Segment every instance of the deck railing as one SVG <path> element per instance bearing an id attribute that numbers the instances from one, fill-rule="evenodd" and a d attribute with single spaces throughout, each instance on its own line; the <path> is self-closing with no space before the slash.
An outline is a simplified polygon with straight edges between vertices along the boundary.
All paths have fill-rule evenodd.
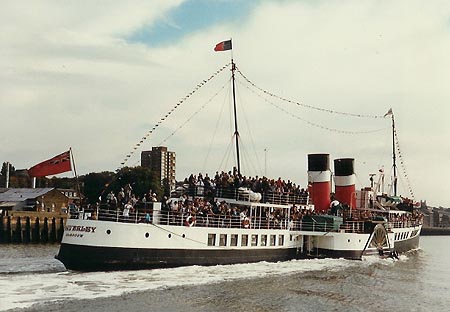
<path id="1" fill-rule="evenodd" d="M 267 217 L 258 216 L 248 217 L 242 220 L 240 216 L 234 215 L 212 214 L 188 214 L 180 212 L 154 210 L 151 202 L 131 211 L 125 216 L 123 210 L 117 209 L 109 209 L 105 208 L 92 210 L 86 210 L 70 215 L 71 218 L 130 223 L 150 223 L 164 225 L 195 227 L 226 228 L 261 229 L 274 229 L 298 231 L 327 232 L 366 233 L 371 227 L 367 228 L 367 224 L 369 220 L 349 220 L 345 221 L 341 224 L 335 224 L 315 221 L 311 222 L 307 222 L 302 220 L 290 220 L 287 218 L 278 219 L 274 218 L 269 220 Z M 394 228 L 417 227 L 422 224 L 417 220 L 407 220 L 408 221 L 385 222 L 387 230 Z"/>
<path id="2" fill-rule="evenodd" d="M 255 217 L 242 219 L 238 216 L 209 214 L 207 215 L 197 214 L 197 215 L 178 213 L 167 211 L 136 209 L 128 214 L 128 216 L 124 215 L 122 210 L 104 209 L 92 211 L 82 211 L 77 214 L 72 214 L 70 218 L 81 219 L 86 219 L 127 223 L 145 223 L 163 225 L 195 227 L 224 228 L 255 229 L 270 229 L 319 232 L 331 232 L 342 231 L 355 233 L 364 232 L 364 222 L 358 222 L 354 221 L 349 224 L 345 223 L 339 227 L 330 223 L 322 222 L 307 222 L 300 220 L 291 220 L 285 219 L 279 220 L 275 219 L 269 220 L 265 217 Z"/>
<path id="3" fill-rule="evenodd" d="M 257 202 L 277 204 L 297 204 L 306 205 L 309 198 L 307 192 L 301 193 L 273 192 L 271 191 L 259 193 L 246 188 L 226 188 L 220 187 L 210 188 L 203 186 L 194 186 L 188 187 L 188 186 L 172 192 L 171 197 L 175 198 L 183 195 L 199 197 L 200 196 L 233 199 L 238 201 Z"/>

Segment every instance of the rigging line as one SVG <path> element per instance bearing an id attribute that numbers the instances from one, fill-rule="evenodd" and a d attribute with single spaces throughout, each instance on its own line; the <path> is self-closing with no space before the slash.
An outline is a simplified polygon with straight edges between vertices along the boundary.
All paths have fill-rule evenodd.
<path id="1" fill-rule="evenodd" d="M 243 143 L 242 146 L 242 152 L 243 160 L 246 164 L 246 167 L 249 168 L 249 173 L 246 175 L 251 176 L 255 176 L 259 175 L 257 173 L 262 171 L 258 171 L 254 164 L 254 162 L 252 162 L 249 154 L 247 151 L 246 147 Z M 242 139 L 241 142 L 243 142 Z M 253 172 L 254 174 L 251 173 Z"/>
<path id="2" fill-rule="evenodd" d="M 396 149 L 397 151 L 397 155 L 400 161 L 401 168 L 403 175 L 405 178 L 408 190 L 414 201 L 415 198 L 414 193 L 412 187 L 406 170 L 406 166 L 404 162 L 400 148 L 400 146 L 398 136 L 396 128 L 394 131 Z"/>
<path id="3" fill-rule="evenodd" d="M 193 242 L 203 245 L 205 245 L 205 243 L 194 239 L 192 239 L 186 236 L 183 236 L 174 232 L 164 228 L 160 226 L 153 223 L 151 225 L 161 230 L 174 235 Z"/>
<path id="4" fill-rule="evenodd" d="M 391 146 L 391 141 L 386 139 L 385 141 L 383 138 L 382 142 L 384 142 L 381 149 L 379 149 L 378 161 L 377 164 L 379 168 L 383 167 L 386 162 L 386 158 L 388 154 L 389 156 L 391 152 L 390 150 Z M 390 128 L 386 128 L 386 133 L 385 133 L 379 136 L 381 137 L 391 137 L 391 135 Z"/>
<path id="5" fill-rule="evenodd" d="M 233 145 L 234 140 L 234 136 L 232 136 L 229 144 L 228 145 L 223 157 L 219 166 L 219 168 L 225 168 L 228 163 L 228 162 Z"/>
<path id="6" fill-rule="evenodd" d="M 181 105 L 191 97 L 195 93 L 206 84 L 213 79 L 231 64 L 231 61 L 220 68 L 216 71 L 208 78 L 203 80 L 194 87 L 195 88 L 184 97 L 178 101 L 176 105 L 159 120 L 141 139 L 138 143 L 136 143 L 132 150 L 127 154 L 117 170 L 117 172 L 121 168 L 125 166 L 125 164 L 128 160 L 134 153 L 144 142 L 156 129 L 164 121 Z"/>
<path id="7" fill-rule="evenodd" d="M 158 146 L 160 146 L 173 136 L 188 123 L 197 115 L 209 104 L 213 101 L 213 99 L 221 93 L 224 89 L 228 82 L 226 82 L 221 88 L 196 111 L 191 115 L 179 126 L 169 135 L 164 139 L 160 142 Z"/>
<path id="8" fill-rule="evenodd" d="M 240 142 L 241 160 L 242 161 L 241 165 L 243 164 L 246 166 L 241 166 L 241 175 L 244 170 L 242 169 L 244 168 L 248 169 L 245 171 L 249 172 L 250 171 L 249 168 L 248 155 L 246 147 L 243 140 L 241 139 L 240 138 Z M 248 172 L 247 175 L 249 175 Z"/>
<path id="9" fill-rule="evenodd" d="M 253 150 L 256 161 L 257 166 L 261 169 L 261 165 L 260 161 L 256 152 L 255 144 L 253 138 L 249 121 L 247 117 L 248 116 L 245 109 L 245 105 L 238 105 L 241 110 L 243 114 L 242 114 L 244 118 L 246 125 L 249 137 L 250 137 L 251 146 Z M 245 103 L 244 102 L 238 88 L 238 96 L 240 100 L 241 103 Z M 251 154 L 247 153 L 247 156 L 250 160 L 250 155 Z M 255 166 L 252 166 L 256 173 L 257 172 Z M 248 163 L 253 164 L 251 161 Z M 262 170 L 258 171 L 261 172 L 261 171 Z"/>
<path id="10" fill-rule="evenodd" d="M 372 115 L 358 114 L 342 112 L 332 110 L 313 106 L 307 104 L 301 103 L 297 101 L 288 99 L 278 95 L 259 87 L 251 81 L 242 73 L 238 67 L 236 67 L 237 72 L 250 84 L 255 88 L 264 93 L 270 96 L 289 103 L 295 104 L 298 106 L 304 107 L 306 108 L 329 113 L 336 114 L 353 117 L 364 118 L 374 118 L 372 119 L 384 118 L 384 116 L 378 115 Z"/>
<path id="11" fill-rule="evenodd" d="M 203 165 L 202 170 L 202 172 L 205 172 L 205 168 L 211 151 L 213 143 L 217 134 L 217 133 L 222 115 L 225 108 L 225 105 L 227 102 L 225 97 L 224 99 L 221 106 L 220 112 L 219 112 L 214 131 L 209 144 L 207 153 L 206 154 Z M 230 88 L 231 86 L 230 81 L 231 83 L 231 76 L 229 80 L 227 83 L 229 84 L 228 93 L 228 99 L 230 96 L 231 92 Z"/>
<path id="12" fill-rule="evenodd" d="M 263 97 L 255 92 L 249 88 L 244 84 L 239 81 L 237 82 L 241 84 L 245 87 L 251 92 L 252 92 L 257 96 L 267 103 L 275 107 L 285 113 L 291 116 L 312 126 L 325 130 L 338 133 L 345 134 L 353 134 L 351 135 L 360 134 L 368 134 L 383 131 L 387 128 L 375 129 L 377 130 L 361 131 L 354 131 L 342 130 L 331 128 L 317 124 L 293 114 L 285 109 Z"/>
<path id="13" fill-rule="evenodd" d="M 239 134 L 235 132 L 234 123 L 234 113 L 233 106 L 234 104 L 232 98 L 229 102 L 229 133 L 233 133 L 232 138 L 235 141 L 230 144 L 235 147 L 236 145 L 236 135 Z M 232 166 L 237 165 L 236 161 L 237 159 L 236 152 L 236 148 L 232 148 L 231 153 L 233 156 Z M 238 135 L 237 140 L 241 139 L 240 138 Z M 228 163 L 228 158 L 227 161 Z"/>

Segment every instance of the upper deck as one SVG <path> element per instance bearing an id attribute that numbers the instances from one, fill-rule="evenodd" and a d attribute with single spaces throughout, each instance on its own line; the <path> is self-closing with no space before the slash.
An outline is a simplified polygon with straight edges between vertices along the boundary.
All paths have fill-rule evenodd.
<path id="1" fill-rule="evenodd" d="M 154 203 L 143 203 L 136 205 L 135 209 L 128 211 L 117 209 L 108 209 L 108 207 L 99 207 L 95 210 L 85 211 L 71 215 L 71 218 L 78 218 L 127 223 L 143 223 L 174 226 L 191 227 L 250 229 L 260 229 L 300 231 L 316 232 L 369 233 L 373 230 L 374 224 L 383 223 L 387 229 L 396 228 L 415 227 L 421 224 L 420 219 L 416 218 L 401 219 L 393 218 L 388 220 L 380 219 L 378 215 L 369 215 L 361 216 L 361 213 L 355 213 L 341 217 L 332 216 L 324 214 L 316 214 L 310 210 L 294 206 L 287 206 L 256 203 L 250 203 L 246 206 L 221 203 L 223 209 L 213 210 L 209 204 L 201 209 L 188 209 L 189 205 L 185 207 L 170 207 L 156 202 Z"/>
<path id="2" fill-rule="evenodd" d="M 257 202 L 281 205 L 309 205 L 309 195 L 307 191 L 303 190 L 292 192 L 275 191 L 259 192 L 255 192 L 248 188 L 244 187 L 237 188 L 231 187 L 217 187 L 193 186 L 186 184 L 179 187 L 171 194 L 171 198 L 179 198 L 183 196 L 194 197 L 217 198 L 220 200 L 232 200 L 244 202 Z"/>

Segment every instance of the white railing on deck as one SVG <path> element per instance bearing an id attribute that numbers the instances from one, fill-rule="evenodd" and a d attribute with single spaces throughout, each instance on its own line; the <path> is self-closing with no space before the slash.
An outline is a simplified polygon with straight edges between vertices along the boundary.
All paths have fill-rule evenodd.
<path id="1" fill-rule="evenodd" d="M 299 231 L 326 232 L 330 232 L 343 231 L 351 233 L 360 233 L 364 232 L 364 222 L 353 221 L 344 223 L 337 229 L 331 224 L 316 221 L 310 222 L 288 220 L 288 219 L 277 220 L 275 219 L 270 221 L 265 217 L 258 217 L 248 218 L 248 224 L 245 220 L 241 220 L 239 216 L 221 215 L 213 215 L 215 214 L 203 215 L 199 214 L 195 215 L 178 213 L 163 211 L 154 211 L 142 209 L 136 209 L 124 217 L 122 210 L 102 209 L 101 210 L 88 212 L 83 211 L 76 215 L 72 215 L 71 218 L 118 222 L 125 223 L 154 223 L 160 225 L 185 226 L 217 228 L 265 229 L 273 229 Z"/>

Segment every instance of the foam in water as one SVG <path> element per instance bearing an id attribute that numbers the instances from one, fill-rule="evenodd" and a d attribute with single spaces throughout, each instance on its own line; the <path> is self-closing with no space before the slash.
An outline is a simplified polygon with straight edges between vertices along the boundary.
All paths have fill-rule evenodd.
<path id="1" fill-rule="evenodd" d="M 263 262 L 250 264 L 222 265 L 206 267 L 200 266 L 193 266 L 176 268 L 133 271 L 95 272 L 90 273 L 68 272 L 29 274 L 0 275 L 0 284 L 9 286 L 3 290 L 3 298 L 0 302 L 0 310 L 28 307 L 36 303 L 41 303 L 62 300 L 93 298 L 116 296 L 131 292 L 150 290 L 154 289 L 187 285 L 199 285 L 240 279 L 264 277 L 275 275 L 286 275 L 319 270 L 338 271 L 349 267 L 360 266 L 370 266 L 375 264 L 392 265 L 395 261 L 389 258 L 381 259 L 376 256 L 364 257 L 362 261 L 355 261 L 340 259 L 324 259 L 296 260 L 274 263 Z M 404 261 L 408 259 L 406 255 L 401 255 L 399 261 Z"/>

